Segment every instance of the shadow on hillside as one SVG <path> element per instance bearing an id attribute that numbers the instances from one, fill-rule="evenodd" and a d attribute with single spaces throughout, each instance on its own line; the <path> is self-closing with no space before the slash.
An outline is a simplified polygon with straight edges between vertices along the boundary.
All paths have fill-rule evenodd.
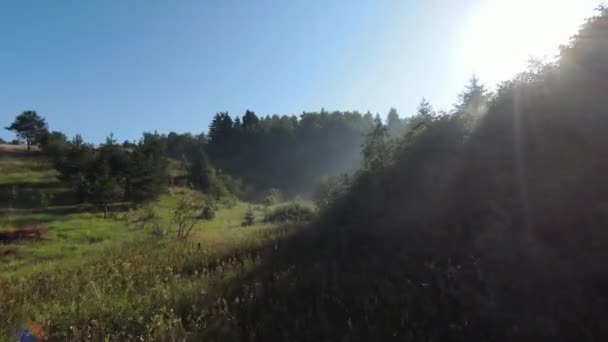
<path id="1" fill-rule="evenodd" d="M 255 271 L 220 289 L 197 304 L 212 303 L 211 324 L 203 337 L 216 340 L 381 341 L 392 340 L 433 341 L 499 341 L 506 340 L 599 341 L 608 338 L 608 297 L 605 291 L 607 283 L 608 244 L 606 198 L 608 183 L 604 175 L 608 165 L 604 150 L 608 126 L 601 113 L 595 113 L 595 120 L 580 120 L 578 111 L 560 105 L 566 91 L 577 98 L 581 106 L 594 100 L 605 101 L 599 90 L 574 92 L 577 87 L 558 85 L 537 88 L 525 86 L 502 95 L 490 114 L 479 123 L 477 130 L 462 143 L 463 132 L 457 118 L 438 119 L 398 156 L 394 166 L 360 178 L 343 201 L 339 203 L 319 222 L 285 239 L 274 242 L 258 253 L 259 266 Z M 543 109 L 548 103 L 555 103 L 550 109 Z M 187 314 L 181 317 L 188 324 Z"/>

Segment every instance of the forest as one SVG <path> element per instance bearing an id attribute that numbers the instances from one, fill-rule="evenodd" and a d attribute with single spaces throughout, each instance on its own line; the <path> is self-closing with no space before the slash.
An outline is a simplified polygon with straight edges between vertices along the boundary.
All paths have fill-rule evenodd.
<path id="1" fill-rule="evenodd" d="M 35 335 L 48 340 L 329 341 L 602 341 L 608 338 L 608 272 L 608 230 L 608 181 L 604 177 L 608 167 L 608 9 L 601 7 L 565 45 L 555 62 L 532 61 L 527 69 L 490 91 L 474 75 L 451 110 L 437 111 L 424 98 L 413 114 L 401 115 L 393 108 L 385 117 L 370 113 L 325 111 L 288 115 L 258 116 L 249 109 L 241 116 L 217 113 L 204 133 L 145 132 L 138 141 L 117 142 L 111 134 L 102 144 L 92 144 L 51 129 L 42 114 L 24 110 L 7 127 L 25 143 L 18 152 L 0 151 L 0 205 L 4 217 L 0 224 L 0 340 L 10 340 L 16 325 L 26 324 Z"/>

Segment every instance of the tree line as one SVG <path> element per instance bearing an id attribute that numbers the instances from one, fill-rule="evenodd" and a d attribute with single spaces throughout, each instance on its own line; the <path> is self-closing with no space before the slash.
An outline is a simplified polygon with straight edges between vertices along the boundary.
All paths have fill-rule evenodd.
<path id="1" fill-rule="evenodd" d="M 103 143 L 96 146 L 86 142 L 78 135 L 69 140 L 61 131 L 51 131 L 44 117 L 33 111 L 23 111 L 7 128 L 26 144 L 28 151 L 35 145 L 51 158 L 63 181 L 71 186 L 78 202 L 107 203 L 121 201 L 146 201 L 161 193 L 166 186 L 173 184 L 190 186 L 217 197 L 229 194 L 261 200 L 272 188 L 290 196 L 311 194 L 325 177 L 351 172 L 359 167 L 362 161 L 361 148 L 364 144 L 364 156 L 370 148 L 365 141 L 383 121 L 380 116 L 369 113 L 329 111 L 306 112 L 299 116 L 276 115 L 260 117 L 248 109 L 242 117 L 233 117 L 224 112 L 216 114 L 211 121 L 207 134 L 175 133 L 144 133 L 139 141 L 126 141 L 119 143 L 111 136 Z M 423 99 L 416 116 L 402 119 L 394 108 L 386 116 L 387 135 L 396 136 L 417 125 L 419 120 L 436 115 L 429 103 Z"/>

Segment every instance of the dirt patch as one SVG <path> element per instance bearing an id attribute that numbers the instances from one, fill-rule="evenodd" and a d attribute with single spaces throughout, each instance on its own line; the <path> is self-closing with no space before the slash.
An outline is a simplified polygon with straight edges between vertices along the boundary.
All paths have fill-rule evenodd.
<path id="1" fill-rule="evenodd" d="M 22 241 L 29 241 L 44 240 L 49 239 L 48 229 L 44 227 L 40 226 L 33 226 L 31 227 L 23 227 L 19 229 L 12 231 L 0 232 L 0 244 L 8 244 L 17 242 Z"/>

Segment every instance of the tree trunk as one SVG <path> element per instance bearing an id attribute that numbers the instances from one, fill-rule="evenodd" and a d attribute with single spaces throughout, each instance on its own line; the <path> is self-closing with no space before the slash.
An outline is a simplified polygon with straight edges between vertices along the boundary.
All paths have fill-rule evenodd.
<path id="1" fill-rule="evenodd" d="M 27 151 L 28 152 L 30 152 L 31 146 L 31 141 L 29 137 L 26 139 Z"/>
<path id="2" fill-rule="evenodd" d="M 108 213 L 108 205 L 104 205 L 104 219 L 107 219 Z"/>

